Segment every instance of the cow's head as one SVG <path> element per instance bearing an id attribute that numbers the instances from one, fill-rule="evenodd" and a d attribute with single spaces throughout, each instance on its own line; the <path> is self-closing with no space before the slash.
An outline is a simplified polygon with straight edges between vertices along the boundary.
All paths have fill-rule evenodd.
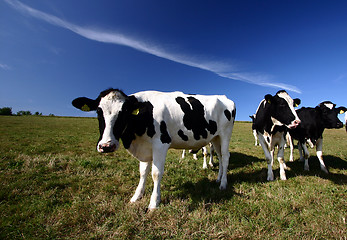
<path id="1" fill-rule="evenodd" d="M 270 105 L 271 112 L 270 112 L 272 120 L 275 125 L 284 125 L 289 128 L 292 129 L 296 128 L 300 123 L 301 122 L 294 108 L 298 106 L 301 102 L 301 100 L 297 98 L 293 100 L 286 91 L 283 90 L 278 92 L 273 96 L 269 94 L 265 96 L 266 103 Z"/>
<path id="2" fill-rule="evenodd" d="M 118 149 L 119 145 L 119 140 L 125 128 L 126 124 L 125 117 L 127 113 L 125 109 L 125 103 L 128 98 L 122 91 L 115 89 L 109 89 L 100 93 L 99 97 L 94 100 L 84 97 L 77 98 L 73 100 L 72 105 L 77 108 L 83 111 L 97 111 L 99 125 L 100 137 L 97 146 L 97 151 L 103 153 L 112 152 Z"/>
<path id="3" fill-rule="evenodd" d="M 325 102 L 320 103 L 316 108 L 317 111 L 321 112 L 324 126 L 326 128 L 341 128 L 343 127 L 343 123 L 339 120 L 337 115 L 345 113 L 347 110 L 347 108 L 341 106 L 341 107 L 336 108 L 336 104 L 333 103 L 329 101 L 325 101 Z"/>

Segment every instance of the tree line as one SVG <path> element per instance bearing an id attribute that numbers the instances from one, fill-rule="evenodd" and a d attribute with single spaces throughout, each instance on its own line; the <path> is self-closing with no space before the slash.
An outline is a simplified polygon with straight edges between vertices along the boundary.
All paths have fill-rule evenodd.
<path id="1" fill-rule="evenodd" d="M 19 111 L 15 114 L 13 114 L 12 109 L 11 107 L 2 107 L 4 108 L 0 108 L 0 115 L 4 115 L 11 116 L 15 115 L 18 116 L 28 116 L 33 115 L 38 116 L 42 116 L 43 114 L 39 112 L 31 113 L 31 111 Z M 53 114 L 49 114 L 49 116 L 54 116 Z"/>

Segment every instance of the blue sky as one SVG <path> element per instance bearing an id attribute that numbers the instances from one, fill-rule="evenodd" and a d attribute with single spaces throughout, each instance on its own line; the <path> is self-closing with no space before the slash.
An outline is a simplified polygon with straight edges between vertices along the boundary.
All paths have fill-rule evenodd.
<path id="1" fill-rule="evenodd" d="M 110 0 L 88 1 L 35 0 L 29 1 L 1 0 L 0 7 L 0 107 L 12 107 L 14 113 L 21 110 L 66 116 L 95 116 L 95 113 L 84 113 L 74 108 L 70 102 L 75 98 L 81 96 L 96 98 L 101 91 L 111 87 L 122 89 L 127 94 L 145 90 L 172 91 L 200 94 L 222 94 L 233 100 L 237 107 L 237 120 L 250 120 L 248 116 L 255 112 L 259 103 L 267 93 L 274 94 L 283 88 L 294 98 L 300 98 L 303 106 L 315 106 L 322 101 L 329 100 L 340 106 L 347 106 L 346 94 L 347 84 L 347 1 L 259 1 L 243 0 L 238 1 L 136 0 L 118 1 Z"/>

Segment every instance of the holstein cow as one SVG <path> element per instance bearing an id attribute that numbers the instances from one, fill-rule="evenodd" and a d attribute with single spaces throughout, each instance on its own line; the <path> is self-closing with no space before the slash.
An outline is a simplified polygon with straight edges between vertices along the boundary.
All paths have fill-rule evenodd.
<path id="1" fill-rule="evenodd" d="M 213 167 L 213 160 L 214 148 L 212 144 L 211 143 L 209 144 L 210 148 L 210 159 L 208 165 L 207 164 L 207 154 L 208 156 L 207 146 L 202 147 L 201 149 L 204 157 L 203 158 L 203 169 L 207 169 L 209 164 L 210 167 Z M 197 156 L 197 152 L 200 151 L 189 150 L 189 153 L 193 153 L 193 157 L 196 161 L 198 159 Z M 185 157 L 186 150 L 184 149 L 182 152 L 182 159 L 186 158 Z"/>
<path id="2" fill-rule="evenodd" d="M 253 125 L 254 129 L 256 129 L 260 145 L 262 146 L 268 165 L 267 181 L 275 180 L 272 169 L 274 158 L 274 152 L 275 146 L 278 146 L 278 159 L 280 166 L 280 178 L 286 181 L 284 157 L 285 134 L 287 130 L 295 128 L 300 124 L 300 120 L 293 106 L 300 104 L 300 99 L 292 99 L 285 90 L 283 90 L 278 92 L 273 96 L 269 94 L 261 101 L 254 118 Z"/>
<path id="3" fill-rule="evenodd" d="M 302 150 L 304 153 L 304 170 L 309 170 L 308 157 L 309 159 L 309 152 L 306 146 L 306 141 L 312 146 L 310 147 L 316 146 L 316 154 L 320 162 L 320 166 L 322 171 L 329 173 L 324 163 L 322 155 L 323 141 L 323 132 L 325 128 L 331 129 L 332 128 L 343 128 L 343 123 L 339 120 L 337 115 L 346 112 L 347 108 L 343 107 L 335 108 L 336 105 L 329 101 L 321 102 L 316 108 L 302 108 L 297 110 L 297 113 L 302 123 L 295 129 L 291 129 L 289 132 L 292 138 L 299 140 L 298 146 L 300 154 L 300 159 L 303 160 Z M 293 154 L 293 148 L 291 145 L 291 157 Z"/>
<path id="4" fill-rule="evenodd" d="M 227 169 L 230 155 L 228 148 L 233 128 L 236 111 L 234 102 L 222 96 L 187 95 L 180 92 L 167 93 L 152 91 L 139 92 L 129 96 L 117 89 L 109 89 L 100 93 L 99 97 L 94 100 L 84 97 L 73 100 L 72 105 L 84 111 L 96 110 L 98 115 L 100 136 L 97 146 L 97 151 L 103 153 L 115 151 L 119 146 L 119 139 L 121 139 L 125 148 L 140 161 L 140 180 L 134 195 L 130 201 L 134 202 L 140 199 L 144 194 L 146 179 L 152 163 L 152 175 L 154 186 L 149 206 L 149 210 L 157 208 L 160 202 L 160 182 L 163 176 L 165 159 L 169 148 L 198 150 L 212 141 L 220 160 L 217 182 L 220 182 L 220 189 L 227 189 Z"/>
<path id="5" fill-rule="evenodd" d="M 254 124 L 255 114 L 252 114 L 254 115 L 249 116 L 252 120 L 252 132 L 255 140 L 255 144 L 253 145 L 257 146 L 258 144 L 257 130 L 255 128 L 253 122 Z"/>

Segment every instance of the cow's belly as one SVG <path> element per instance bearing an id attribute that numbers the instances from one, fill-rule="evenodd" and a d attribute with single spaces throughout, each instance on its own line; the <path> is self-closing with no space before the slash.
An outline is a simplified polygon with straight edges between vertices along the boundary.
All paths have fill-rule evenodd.
<path id="1" fill-rule="evenodd" d="M 173 139 L 170 145 L 170 148 L 177 149 L 189 149 L 198 150 L 203 147 L 207 145 L 212 140 L 209 138 L 205 139 L 195 140 L 185 141 L 184 141 L 180 139 Z"/>

